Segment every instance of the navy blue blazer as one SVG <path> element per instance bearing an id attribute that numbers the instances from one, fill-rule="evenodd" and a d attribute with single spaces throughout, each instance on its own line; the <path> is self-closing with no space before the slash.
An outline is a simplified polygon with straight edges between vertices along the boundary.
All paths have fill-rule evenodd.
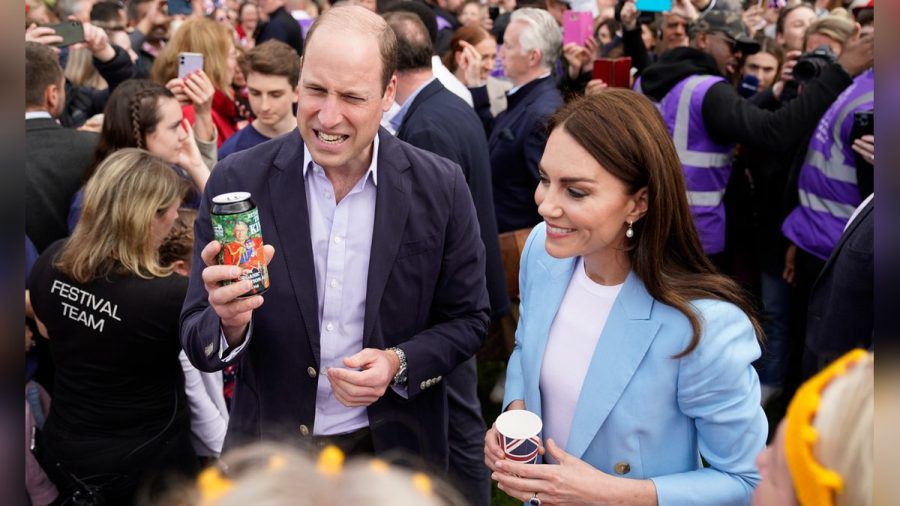
<path id="1" fill-rule="evenodd" d="M 500 250 L 492 193 L 491 168 L 486 136 L 483 132 L 478 117 L 470 106 L 435 79 L 419 92 L 406 112 L 397 133 L 397 137 L 415 146 L 447 158 L 460 165 L 470 189 L 480 226 L 481 238 L 486 250 L 486 279 L 493 319 L 497 319 L 509 311 L 509 302 Z"/>
<path id="2" fill-rule="evenodd" d="M 447 468 L 447 394 L 441 378 L 480 349 L 489 321 L 489 306 L 484 280 L 484 250 L 479 235 L 475 211 L 461 169 L 450 161 L 406 144 L 381 128 L 375 218 L 365 306 L 363 346 L 382 349 L 396 345 L 405 351 L 408 362 L 408 400 L 390 390 L 367 410 L 375 452 L 398 450 L 421 456 L 430 463 Z M 303 141 L 296 131 L 233 155 L 219 163 L 209 179 L 195 225 L 195 246 L 190 284 L 181 319 L 181 342 L 190 361 L 201 371 L 217 371 L 227 366 L 219 359 L 220 325 L 202 282 L 200 251 L 212 238 L 209 210 L 211 196 L 234 191 L 250 191 L 258 207 L 264 241 L 274 246 L 275 255 L 269 266 L 270 285 L 263 305 L 252 314 L 252 339 L 236 358 L 236 385 L 225 444 L 226 449 L 245 439 L 298 437 L 304 442 L 313 432 L 320 343 L 316 283 L 305 193 Z"/>
<path id="3" fill-rule="evenodd" d="M 494 200 L 498 229 L 500 233 L 534 226 L 541 221 L 534 199 L 534 193 L 539 181 L 538 167 L 549 133 L 546 128 L 547 121 L 563 104 L 563 99 L 551 75 L 528 83 L 507 98 L 508 107 L 495 118 L 490 115 L 490 104 L 486 87 L 471 89 L 475 108 L 487 132 L 493 181 Z"/>

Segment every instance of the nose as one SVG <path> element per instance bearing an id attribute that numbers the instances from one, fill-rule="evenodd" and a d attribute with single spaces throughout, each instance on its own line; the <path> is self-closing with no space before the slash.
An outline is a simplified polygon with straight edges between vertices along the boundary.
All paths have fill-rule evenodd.
<path id="1" fill-rule="evenodd" d="M 317 115 L 317 118 L 322 127 L 327 130 L 337 126 L 341 121 L 342 116 L 340 103 L 338 98 L 334 95 L 329 94 L 322 102 L 321 106 Z"/>
<path id="2" fill-rule="evenodd" d="M 542 183 L 539 183 L 535 192 L 535 201 L 538 207 L 538 213 L 545 218 L 559 218 L 562 214 L 562 210 L 558 205 L 555 197 L 549 187 L 545 187 Z"/>

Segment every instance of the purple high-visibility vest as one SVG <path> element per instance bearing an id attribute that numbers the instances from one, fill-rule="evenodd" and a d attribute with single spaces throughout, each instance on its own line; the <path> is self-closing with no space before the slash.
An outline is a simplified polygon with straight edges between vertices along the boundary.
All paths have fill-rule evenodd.
<path id="1" fill-rule="evenodd" d="M 858 187 L 856 164 L 850 138 L 854 112 L 874 109 L 874 72 L 870 69 L 856 77 L 853 84 L 842 93 L 823 116 L 809 144 L 805 160 L 800 171 L 798 181 L 799 205 L 787 217 L 782 227 L 783 234 L 800 248 L 824 260 L 828 259 L 851 215 L 863 200 Z"/>
<path id="2" fill-rule="evenodd" d="M 657 106 L 672 136 L 684 172 L 688 202 L 703 249 L 706 255 L 720 253 L 725 250 L 725 212 L 723 198 L 732 167 L 732 152 L 735 146 L 716 143 L 710 139 L 703 119 L 702 108 L 704 98 L 710 87 L 719 82 L 725 82 L 724 78 L 710 75 L 695 75 L 682 80 L 665 95 Z"/>

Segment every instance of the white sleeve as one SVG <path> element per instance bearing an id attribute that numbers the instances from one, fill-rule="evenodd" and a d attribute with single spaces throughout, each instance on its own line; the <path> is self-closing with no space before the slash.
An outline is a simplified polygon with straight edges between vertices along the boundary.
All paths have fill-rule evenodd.
<path id="1" fill-rule="evenodd" d="M 202 373 L 191 364 L 183 349 L 179 355 L 185 378 L 185 389 L 190 413 L 192 434 L 212 453 L 217 456 L 221 451 L 228 425 L 228 414 L 225 405 L 222 387 L 222 372 Z M 221 397 L 215 400 L 214 395 Z"/>

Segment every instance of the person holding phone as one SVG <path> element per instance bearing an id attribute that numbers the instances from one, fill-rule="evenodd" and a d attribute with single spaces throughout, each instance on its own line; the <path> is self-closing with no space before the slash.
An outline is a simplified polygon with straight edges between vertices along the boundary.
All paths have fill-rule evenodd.
<path id="1" fill-rule="evenodd" d="M 542 449 L 544 466 L 504 461 L 495 426 L 485 436 L 485 461 L 500 489 L 516 499 L 532 504 L 684 504 L 699 505 L 748 504 L 759 477 L 753 458 L 765 445 L 768 423 L 759 403 L 759 381 L 751 364 L 760 354 L 761 330 L 750 301 L 736 282 L 718 273 L 703 252 L 690 213 L 678 155 L 661 116 L 650 101 L 629 89 L 612 89 L 601 94 L 572 101 L 550 119 L 550 136 L 540 164 L 540 180 L 533 195 L 543 221 L 531 233 L 524 248 L 519 276 L 521 300 L 515 347 L 508 363 L 503 409 L 528 409 L 543 418 Z"/>
<path id="2" fill-rule="evenodd" d="M 82 38 L 83 42 L 68 47 L 85 47 L 90 50 L 94 67 L 107 83 L 108 88 L 102 89 L 74 85 L 67 79 L 65 83 L 65 105 L 59 117 L 60 122 L 64 127 L 75 128 L 80 127 L 91 117 L 101 112 L 110 95 L 118 85 L 135 76 L 135 68 L 127 52 L 120 47 L 110 44 L 108 36 L 104 30 L 89 23 L 76 23 L 77 31 L 70 32 L 70 41 Z M 25 30 L 25 40 L 47 45 L 55 48 L 66 41 L 51 27 L 32 24 Z"/>

